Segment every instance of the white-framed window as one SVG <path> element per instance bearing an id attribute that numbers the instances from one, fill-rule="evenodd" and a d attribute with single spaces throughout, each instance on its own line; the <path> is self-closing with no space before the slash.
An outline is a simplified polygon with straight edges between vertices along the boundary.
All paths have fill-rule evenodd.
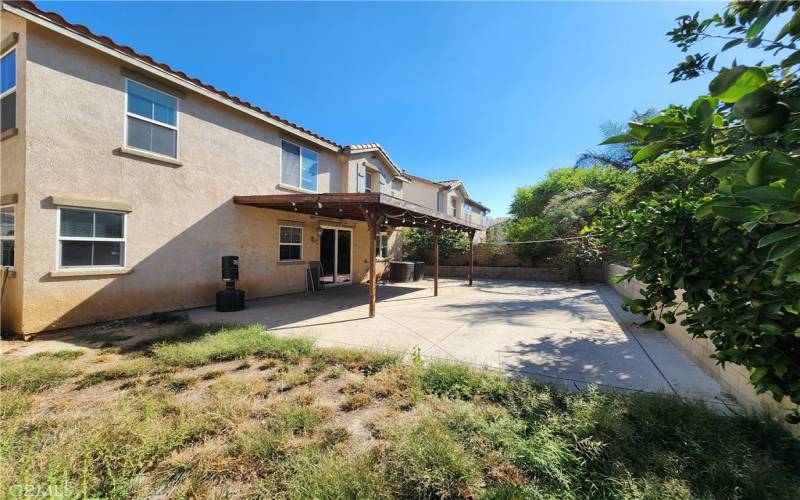
<path id="1" fill-rule="evenodd" d="M 373 175 L 371 172 L 367 171 L 365 174 L 365 181 L 364 192 L 368 193 L 373 191 L 372 190 Z"/>
<path id="2" fill-rule="evenodd" d="M 16 60 L 16 46 L 0 55 L 0 133 L 16 127 L 16 85 L 17 81 Z"/>
<path id="3" fill-rule="evenodd" d="M 389 248 L 388 243 L 389 237 L 387 233 L 379 233 L 376 237 L 376 246 L 375 251 L 376 257 L 384 259 L 389 257 Z"/>
<path id="4" fill-rule="evenodd" d="M 281 162 L 281 183 L 286 185 L 300 188 L 311 191 L 317 191 L 318 153 L 282 139 L 281 149 L 282 153 Z"/>
<path id="5" fill-rule="evenodd" d="M 126 263 L 126 213 L 91 209 L 61 207 L 58 211 L 58 264 L 58 268 L 95 267 L 124 267 Z"/>
<path id="6" fill-rule="evenodd" d="M 138 149 L 173 158 L 178 158 L 178 98 L 133 80 L 126 79 L 126 114 L 125 139 L 127 147 Z"/>
<path id="7" fill-rule="evenodd" d="M 457 198 L 453 197 L 451 199 L 451 211 L 453 216 L 456 217 L 458 216 Z"/>
<path id="8" fill-rule="evenodd" d="M 2 259 L 1 263 L 2 267 L 14 268 L 15 241 L 15 205 L 8 205 L 0 207 L 0 242 L 2 246 Z"/>
<path id="9" fill-rule="evenodd" d="M 279 226 L 279 261 L 300 261 L 303 257 L 303 228 L 292 226 Z"/>

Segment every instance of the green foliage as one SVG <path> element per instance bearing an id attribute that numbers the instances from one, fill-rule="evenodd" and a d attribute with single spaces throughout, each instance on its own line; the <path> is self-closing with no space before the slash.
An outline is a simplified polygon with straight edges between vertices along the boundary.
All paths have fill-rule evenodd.
<path id="1" fill-rule="evenodd" d="M 403 240 L 404 252 L 407 259 L 416 260 L 428 261 L 434 249 L 434 237 L 432 232 L 427 229 L 415 228 L 406 228 L 403 232 Z M 439 239 L 439 253 L 441 257 L 447 257 L 454 254 L 462 254 L 469 251 L 469 241 L 466 233 L 446 228 L 441 231 Z"/>
<path id="2" fill-rule="evenodd" d="M 561 195 L 565 193 L 574 193 L 589 190 L 602 196 L 621 191 L 627 183 L 630 174 L 616 168 L 604 167 L 598 165 L 590 168 L 565 167 L 549 171 L 545 179 L 532 186 L 518 188 L 512 201 L 509 212 L 514 218 L 535 217 L 542 216 L 554 196 Z"/>
<path id="3" fill-rule="evenodd" d="M 694 336 L 707 336 L 715 343 L 717 360 L 740 364 L 751 370 L 751 381 L 758 392 L 769 391 L 778 402 L 785 396 L 800 404 L 800 288 L 800 159 L 796 155 L 800 147 L 800 80 L 797 75 L 800 53 L 795 47 L 800 38 L 800 4 L 796 2 L 737 2 L 722 13 L 700 21 L 698 14 L 678 17 L 678 26 L 668 35 L 685 53 L 698 42 L 725 39 L 726 43 L 716 52 L 690 55 L 672 71 L 674 81 L 694 78 L 714 69 L 718 58 L 731 47 L 745 43 L 753 52 L 769 52 L 772 65 L 738 66 L 734 60 L 728 68 L 723 67 L 709 85 L 709 95 L 699 97 L 689 106 L 672 105 L 647 121 L 630 123 L 626 134 L 608 139 L 607 143 L 635 142 L 633 163 L 679 157 L 687 153 L 702 160 L 693 180 L 707 196 L 687 195 L 665 200 L 650 200 L 632 212 L 607 210 L 595 229 L 607 231 L 606 243 L 628 257 L 634 265 L 626 277 L 637 277 L 649 284 L 642 297 L 628 306 L 650 316 L 649 326 L 663 328 L 662 322 L 676 322 L 672 313 L 659 314 L 662 304 L 675 304 L 674 290 L 684 288 L 684 324 Z M 784 23 L 775 40 L 763 39 L 763 31 L 774 19 Z M 786 417 L 800 422 L 800 412 Z"/>
<path id="4" fill-rule="evenodd" d="M 544 180 L 532 186 L 517 189 L 509 211 L 514 217 L 504 224 L 504 235 L 509 242 L 543 240 L 575 235 L 590 222 L 595 206 L 608 200 L 612 200 L 630 183 L 631 173 L 612 166 L 595 165 L 589 168 L 569 167 L 551 170 Z M 522 243 L 511 247 L 519 258 L 529 260 L 533 266 L 536 261 L 546 256 L 559 256 L 566 267 L 577 277 L 581 278 L 583 268 L 596 262 L 599 254 L 584 245 L 565 245 L 561 243 Z"/>
<path id="5" fill-rule="evenodd" d="M 483 388 L 484 378 L 479 374 L 465 365 L 450 363 L 432 363 L 422 374 L 423 387 L 428 392 L 440 396 L 452 398 L 469 400 L 474 398 Z"/>
<path id="6" fill-rule="evenodd" d="M 663 156 L 651 161 L 644 162 L 638 165 L 631 175 L 629 182 L 622 191 L 618 201 L 623 205 L 630 208 L 635 207 L 638 202 L 648 198 L 654 193 L 679 193 L 686 190 L 693 182 L 693 178 L 699 169 L 697 161 L 702 155 L 695 153 L 691 155 L 685 154 L 678 154 Z M 712 180 L 706 180 L 704 184 L 711 184 Z"/>
<path id="7" fill-rule="evenodd" d="M 800 365 L 796 362 L 800 348 L 800 288 L 800 282 L 787 281 L 780 286 L 773 285 L 781 272 L 779 263 L 768 259 L 769 247 L 759 247 L 759 240 L 771 231 L 760 225 L 746 232 L 735 222 L 723 219 L 697 218 L 694 214 L 704 202 L 701 193 L 694 192 L 679 196 L 654 197 L 641 203 L 633 210 L 603 208 L 591 231 L 602 233 L 601 240 L 632 264 L 624 279 L 636 278 L 647 285 L 640 298 L 626 304 L 627 310 L 649 316 L 647 326 L 662 329 L 664 324 L 678 321 L 670 308 L 681 305 L 680 321 L 694 337 L 709 337 L 716 349 L 715 358 L 722 364 L 730 362 L 747 367 L 753 374 L 751 379 L 758 392 L 770 391 L 778 402 L 786 395 L 795 403 L 800 403 Z M 685 291 L 678 297 L 675 292 L 681 289 Z"/>
<path id="8" fill-rule="evenodd" d="M 510 242 L 519 241 L 530 241 L 548 239 L 553 238 L 556 234 L 556 227 L 547 219 L 543 217 L 524 217 L 510 220 L 505 223 L 505 231 L 506 237 Z M 521 258 L 530 260 L 532 266 L 535 261 L 553 252 L 555 246 L 541 243 L 534 244 L 524 244 L 512 245 L 513 252 Z"/>

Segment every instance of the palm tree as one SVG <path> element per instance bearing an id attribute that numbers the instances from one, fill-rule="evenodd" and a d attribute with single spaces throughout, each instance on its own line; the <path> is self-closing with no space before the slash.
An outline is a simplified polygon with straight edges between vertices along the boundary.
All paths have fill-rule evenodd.
<path id="1" fill-rule="evenodd" d="M 634 154 L 629 149 L 630 144 L 621 143 L 619 144 L 605 145 L 595 149 L 589 149 L 579 154 L 576 160 L 576 166 L 590 167 L 598 164 L 613 167 L 622 170 L 630 170 L 632 167 L 632 161 Z M 628 124 L 626 123 L 608 121 L 600 125 L 601 132 L 605 138 L 611 137 L 617 135 L 625 134 L 628 130 Z M 630 121 L 640 122 L 653 117 L 657 114 L 657 110 L 653 107 L 641 113 L 634 110 L 631 116 Z"/>

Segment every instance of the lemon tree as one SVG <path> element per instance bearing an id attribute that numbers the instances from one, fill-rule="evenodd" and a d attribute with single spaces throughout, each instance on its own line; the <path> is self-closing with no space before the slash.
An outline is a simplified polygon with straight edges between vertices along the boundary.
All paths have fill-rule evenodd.
<path id="1" fill-rule="evenodd" d="M 648 327 L 663 328 L 663 324 L 681 321 L 692 335 L 709 338 L 715 344 L 717 361 L 747 366 L 756 390 L 800 405 L 800 140 L 800 49 L 800 13 L 798 2 L 746 2 L 733 3 L 723 12 L 703 20 L 696 14 L 679 17 L 678 26 L 667 34 L 688 56 L 672 71 L 673 81 L 692 79 L 713 71 L 707 94 L 699 97 L 689 106 L 672 105 L 646 121 L 630 122 L 626 133 L 609 138 L 605 144 L 632 144 L 633 164 L 687 153 L 700 162 L 690 187 L 677 195 L 654 195 L 633 209 L 604 208 L 591 230 L 604 232 L 603 241 L 633 264 L 625 278 L 637 278 L 649 284 L 641 297 L 626 306 L 635 312 L 649 315 Z M 735 59 L 718 68 L 718 61 L 728 56 L 725 52 L 737 46 L 768 61 L 752 65 L 738 65 Z M 719 41 L 716 52 L 687 54 L 702 41 L 704 46 Z M 795 410 L 788 418 L 796 423 L 800 416 Z M 678 318 L 669 306 L 680 306 Z M 679 298 L 674 292 L 680 288 L 685 291 Z"/>

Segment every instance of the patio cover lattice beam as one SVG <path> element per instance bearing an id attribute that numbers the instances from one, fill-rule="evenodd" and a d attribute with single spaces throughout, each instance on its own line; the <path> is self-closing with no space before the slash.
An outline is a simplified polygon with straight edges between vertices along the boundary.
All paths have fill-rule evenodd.
<path id="1" fill-rule="evenodd" d="M 332 218 L 366 221 L 363 209 L 371 209 L 382 214 L 386 219 L 382 224 L 398 227 L 450 228 L 466 232 L 481 230 L 483 226 L 451 216 L 435 210 L 382 193 L 327 193 L 323 194 L 297 194 L 234 196 L 234 203 L 238 204 Z"/>
<path id="2" fill-rule="evenodd" d="M 234 204 L 306 214 L 319 217 L 365 221 L 370 231 L 371 249 L 375 248 L 376 239 L 381 226 L 386 225 L 398 227 L 420 227 L 429 229 L 433 233 L 435 245 L 434 256 L 434 296 L 438 295 L 439 260 L 438 243 L 442 228 L 448 228 L 466 232 L 470 240 L 470 257 L 469 286 L 473 283 L 473 241 L 475 232 L 484 228 L 480 225 L 459 219 L 429 208 L 382 193 L 327 193 L 325 194 L 299 194 L 234 196 Z M 370 253 L 369 316 L 374 318 L 377 287 L 375 255 L 373 249 Z"/>

